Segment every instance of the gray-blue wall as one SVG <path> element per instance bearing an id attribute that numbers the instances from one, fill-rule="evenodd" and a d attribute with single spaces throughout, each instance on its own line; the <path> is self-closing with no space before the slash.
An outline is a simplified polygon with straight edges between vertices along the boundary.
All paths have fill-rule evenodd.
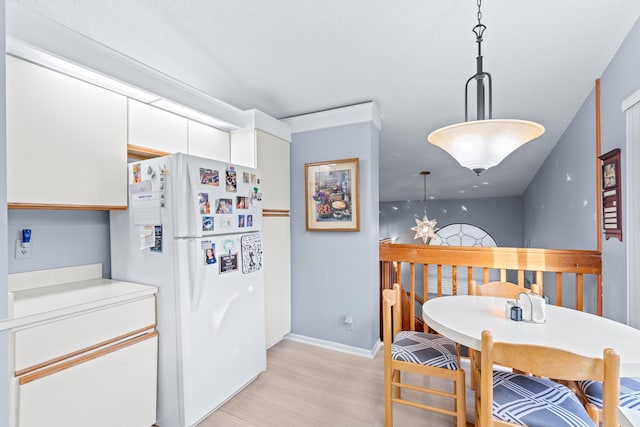
<path id="1" fill-rule="evenodd" d="M 493 237 L 499 247 L 523 247 L 523 203 L 521 197 L 445 200 L 427 200 L 427 218 L 437 220 L 437 227 L 441 228 L 454 223 L 464 223 L 473 225 L 486 231 Z M 422 218 L 424 211 L 422 200 L 410 201 L 380 202 L 380 225 L 379 238 L 385 238 L 389 237 L 396 238 L 395 243 L 421 243 L 422 239 L 414 240 L 415 232 L 409 229 L 415 225 L 414 217 Z"/>
<path id="2" fill-rule="evenodd" d="M 378 196 L 378 147 L 379 131 L 371 122 L 367 122 L 293 134 L 291 149 L 291 199 L 292 333 L 370 350 L 378 340 L 379 319 Z M 360 201 L 361 207 L 360 232 L 307 232 L 305 222 L 305 186 L 304 167 L 306 163 L 341 159 L 358 157 L 360 166 Z M 354 319 L 353 330 L 349 331 L 343 322 L 346 313 L 351 313 Z"/>
<path id="3" fill-rule="evenodd" d="M 584 249 L 596 249 L 596 215 L 595 94 L 593 90 L 558 143 L 534 178 L 524 196 L 524 233 L 531 238 L 532 246 Z M 640 88 L 640 22 L 636 24 L 601 77 L 602 154 L 616 148 L 621 148 L 621 165 L 625 165 L 626 126 L 625 114 L 621 109 L 621 101 Z M 626 323 L 627 315 L 626 298 L 627 292 L 626 261 L 626 242 L 615 239 L 603 240 L 602 256 L 603 262 L 603 316 Z M 623 209 L 626 197 L 626 172 L 622 169 Z M 626 221 L 637 220 L 623 216 L 623 236 L 626 230 Z"/>
<path id="4" fill-rule="evenodd" d="M 76 211 L 54 210 L 20 210 L 10 209 L 8 216 L 8 229 L 9 273 L 13 273 L 65 267 L 88 264 L 102 263 L 103 269 L 103 277 L 111 277 L 110 272 L 109 216 L 108 211 Z M 30 228 L 32 232 L 32 259 L 15 259 L 15 240 L 21 238 L 21 231 L 25 228 Z"/>

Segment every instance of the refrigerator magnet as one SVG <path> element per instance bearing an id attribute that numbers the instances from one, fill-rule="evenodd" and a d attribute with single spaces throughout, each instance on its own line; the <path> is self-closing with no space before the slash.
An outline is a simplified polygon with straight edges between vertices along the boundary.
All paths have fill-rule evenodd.
<path id="1" fill-rule="evenodd" d="M 248 209 L 248 197 L 241 196 L 237 196 L 236 201 L 236 208 L 239 209 Z"/>
<path id="2" fill-rule="evenodd" d="M 202 231 L 205 232 L 213 231 L 214 229 L 214 217 L 212 216 L 203 216 L 202 219 Z"/>
<path id="3" fill-rule="evenodd" d="M 204 168 L 200 168 L 200 183 L 204 185 L 219 186 L 219 174 L 218 170 L 208 169 Z"/>
<path id="4" fill-rule="evenodd" d="M 233 211 L 233 203 L 232 199 L 225 198 L 223 199 L 218 199 L 216 202 L 216 214 L 231 214 Z"/>
<path id="5" fill-rule="evenodd" d="M 207 193 L 198 193 L 198 197 L 200 209 L 200 214 L 210 214 L 211 212 L 209 198 L 209 194 Z"/>
<path id="6" fill-rule="evenodd" d="M 154 238 L 155 242 L 154 246 L 150 247 L 150 251 L 153 252 L 162 252 L 162 225 L 158 225 L 154 226 Z"/>
<path id="7" fill-rule="evenodd" d="M 257 271 L 261 269 L 262 265 L 261 235 L 256 233 L 242 236 L 241 239 L 242 263 L 242 272 L 245 274 Z"/>
<path id="8" fill-rule="evenodd" d="M 226 172 L 226 191 L 229 192 L 233 192 L 233 193 L 237 192 L 237 173 L 236 171 L 231 169 L 227 169 Z"/>
<path id="9" fill-rule="evenodd" d="M 206 241 L 208 242 L 203 242 L 204 252 L 204 264 L 207 265 L 212 265 L 217 263 L 216 255 L 215 250 L 215 243 L 213 243 Z"/>
<path id="10" fill-rule="evenodd" d="M 240 228 L 244 228 L 245 226 L 245 215 L 239 215 L 238 218 L 238 227 Z"/>
<path id="11" fill-rule="evenodd" d="M 220 274 L 233 272 L 238 270 L 238 253 L 231 253 L 233 254 L 221 255 L 219 256 L 220 262 Z"/>

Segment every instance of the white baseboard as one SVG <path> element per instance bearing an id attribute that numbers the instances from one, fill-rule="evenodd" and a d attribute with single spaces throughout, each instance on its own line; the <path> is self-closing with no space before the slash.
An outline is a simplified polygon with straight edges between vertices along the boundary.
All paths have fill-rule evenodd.
<path id="1" fill-rule="evenodd" d="M 357 347 L 342 344 L 305 336 L 292 333 L 288 333 L 284 338 L 285 339 L 312 345 L 319 347 L 354 355 L 362 357 L 366 357 L 372 359 L 376 356 L 377 352 L 382 348 L 383 344 L 378 338 L 372 349 L 369 350 Z"/>

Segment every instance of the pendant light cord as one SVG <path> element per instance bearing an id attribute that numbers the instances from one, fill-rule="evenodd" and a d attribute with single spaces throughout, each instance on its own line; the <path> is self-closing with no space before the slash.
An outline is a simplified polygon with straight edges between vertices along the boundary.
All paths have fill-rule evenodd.
<path id="1" fill-rule="evenodd" d="M 478 11 L 477 14 L 478 24 L 471 30 L 475 33 L 476 37 L 476 41 L 478 45 L 478 56 L 481 57 L 481 46 L 483 34 L 487 27 L 481 23 L 482 16 L 481 7 L 481 0 L 477 0 Z"/>
<path id="2" fill-rule="evenodd" d="M 424 179 L 424 185 L 423 204 L 424 214 L 425 218 L 427 214 L 427 207 L 426 209 L 427 200 L 426 183 L 426 179 L 427 175 L 425 174 L 423 175 Z"/>

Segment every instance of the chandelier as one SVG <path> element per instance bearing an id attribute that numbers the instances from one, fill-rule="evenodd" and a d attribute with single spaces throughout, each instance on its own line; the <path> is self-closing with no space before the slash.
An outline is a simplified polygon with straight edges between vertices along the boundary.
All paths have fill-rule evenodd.
<path id="1" fill-rule="evenodd" d="M 422 237 L 423 243 L 427 244 L 431 239 L 436 237 L 436 233 L 437 229 L 435 226 L 438 222 L 435 220 L 429 220 L 427 216 L 426 204 L 427 200 L 426 187 L 426 177 L 431 173 L 428 171 L 423 171 L 419 173 L 424 177 L 424 189 L 423 202 L 424 216 L 422 220 L 415 218 L 416 226 L 411 228 L 411 230 L 416 232 L 414 240 Z"/>
<path id="2" fill-rule="evenodd" d="M 481 53 L 481 46 L 483 34 L 487 27 L 481 23 L 481 0 L 477 0 L 478 10 L 477 14 L 478 22 L 473 29 L 478 47 L 478 53 L 476 59 L 477 72 L 467 80 L 465 87 L 465 122 L 444 127 L 434 131 L 427 138 L 429 142 L 445 150 L 463 166 L 470 169 L 478 175 L 485 170 L 498 164 L 508 155 L 524 144 L 542 135 L 545 129 L 542 125 L 530 121 L 511 119 L 492 119 L 492 82 L 491 75 L 483 70 L 483 57 Z M 469 85 L 472 80 L 476 80 L 476 101 L 477 113 L 475 121 L 468 121 L 468 95 Z M 488 101 L 485 106 L 485 89 L 488 89 Z M 485 109 L 488 109 L 488 118 L 485 120 Z"/>

